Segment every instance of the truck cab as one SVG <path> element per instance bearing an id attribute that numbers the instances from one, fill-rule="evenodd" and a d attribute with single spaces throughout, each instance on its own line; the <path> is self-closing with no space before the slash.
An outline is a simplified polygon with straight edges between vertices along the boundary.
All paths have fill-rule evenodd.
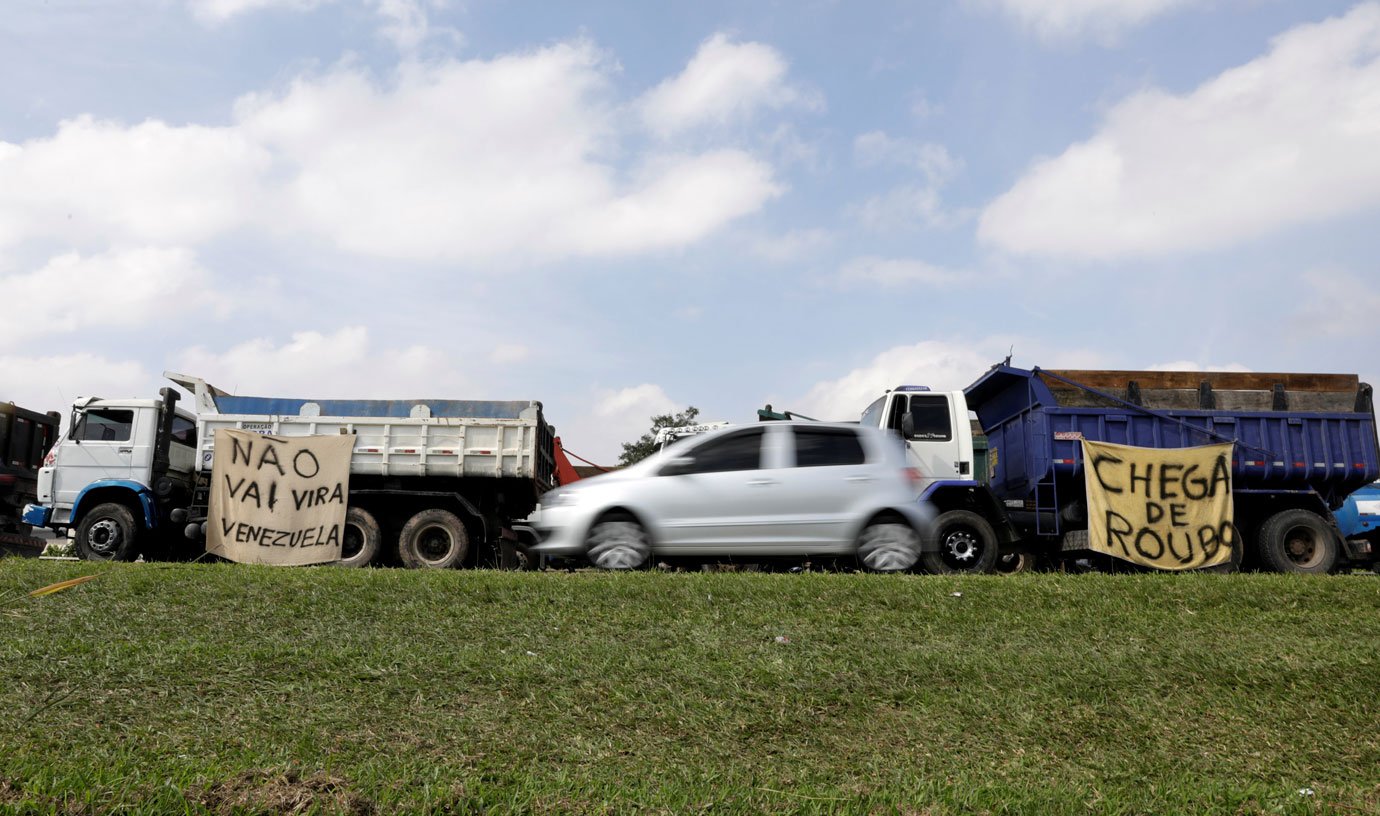
<path id="1" fill-rule="evenodd" d="M 893 430 L 903 438 L 921 473 L 921 499 L 930 503 L 938 515 L 935 521 L 937 548 L 925 554 L 926 569 L 932 572 L 990 572 L 1002 566 L 1001 548 L 1018 540 L 995 497 L 981 481 L 985 480 L 987 463 L 974 437 L 967 401 L 963 391 L 934 391 L 923 385 L 899 385 L 872 402 L 863 412 L 859 424 Z"/>
<path id="2" fill-rule="evenodd" d="M 193 414 L 176 406 L 178 395 L 170 389 L 163 389 L 163 399 L 79 399 L 73 406 L 66 433 L 50 451 L 38 475 L 38 503 L 26 506 L 23 519 L 29 524 L 73 532 L 79 554 L 91 560 L 132 560 L 141 553 L 151 553 L 173 527 L 168 518 L 170 511 L 189 496 L 196 450 L 196 420 Z"/>

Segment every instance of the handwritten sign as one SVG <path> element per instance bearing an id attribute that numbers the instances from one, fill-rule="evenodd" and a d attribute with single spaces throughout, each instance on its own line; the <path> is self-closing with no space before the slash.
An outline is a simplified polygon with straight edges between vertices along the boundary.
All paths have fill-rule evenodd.
<path id="1" fill-rule="evenodd" d="M 353 436 L 280 437 L 228 429 L 216 430 L 207 540 L 207 551 L 237 562 L 283 565 L 307 565 L 339 560 L 348 492 L 348 478 Z"/>
<path id="2" fill-rule="evenodd" d="M 1231 479 L 1232 444 L 1172 449 L 1143 448 L 1082 440 L 1089 519 L 1089 545 L 1092 549 L 1146 566 L 1168 570 L 1186 570 L 1222 564 L 1229 560 L 1234 537 Z"/>

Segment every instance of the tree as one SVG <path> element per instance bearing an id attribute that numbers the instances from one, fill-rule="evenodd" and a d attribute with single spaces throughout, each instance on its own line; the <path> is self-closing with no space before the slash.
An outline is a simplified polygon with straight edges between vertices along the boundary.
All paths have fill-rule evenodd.
<path id="1" fill-rule="evenodd" d="M 674 414 L 655 415 L 651 417 L 651 429 L 634 442 L 622 444 L 623 451 L 619 459 L 619 466 L 628 466 L 644 459 L 656 451 L 655 440 L 657 432 L 665 428 L 676 428 L 695 424 L 700 411 L 695 406 L 689 406 L 684 411 Z"/>

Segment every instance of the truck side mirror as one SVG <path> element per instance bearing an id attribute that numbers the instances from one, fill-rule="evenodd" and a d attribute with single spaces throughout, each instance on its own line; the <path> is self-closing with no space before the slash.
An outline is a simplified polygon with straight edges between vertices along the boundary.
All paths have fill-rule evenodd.
<path id="1" fill-rule="evenodd" d="M 915 422 L 913 412 L 909 411 L 902 415 L 901 424 L 901 431 L 903 438 L 908 440 L 914 438 L 914 432 Z"/>

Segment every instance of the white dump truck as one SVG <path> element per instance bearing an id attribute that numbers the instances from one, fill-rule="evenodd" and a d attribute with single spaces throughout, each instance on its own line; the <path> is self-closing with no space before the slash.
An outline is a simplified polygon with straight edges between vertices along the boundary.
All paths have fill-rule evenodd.
<path id="1" fill-rule="evenodd" d="M 164 372 L 192 396 L 195 412 L 179 407 L 179 392 L 165 387 L 160 400 L 83 399 L 74 404 L 69 433 L 55 447 L 39 476 L 39 501 L 25 508 L 26 523 L 69 531 L 82 557 L 95 560 L 179 557 L 201 553 L 217 429 L 228 428 L 282 436 L 349 434 L 353 439 L 343 566 L 393 562 L 412 567 L 450 567 L 476 563 L 494 556 L 513 558 L 512 520 L 528 516 L 541 494 L 555 485 L 554 432 L 544 419 L 541 402 L 425 399 L 385 400 L 344 400 L 234 396 L 193 376 Z"/>

